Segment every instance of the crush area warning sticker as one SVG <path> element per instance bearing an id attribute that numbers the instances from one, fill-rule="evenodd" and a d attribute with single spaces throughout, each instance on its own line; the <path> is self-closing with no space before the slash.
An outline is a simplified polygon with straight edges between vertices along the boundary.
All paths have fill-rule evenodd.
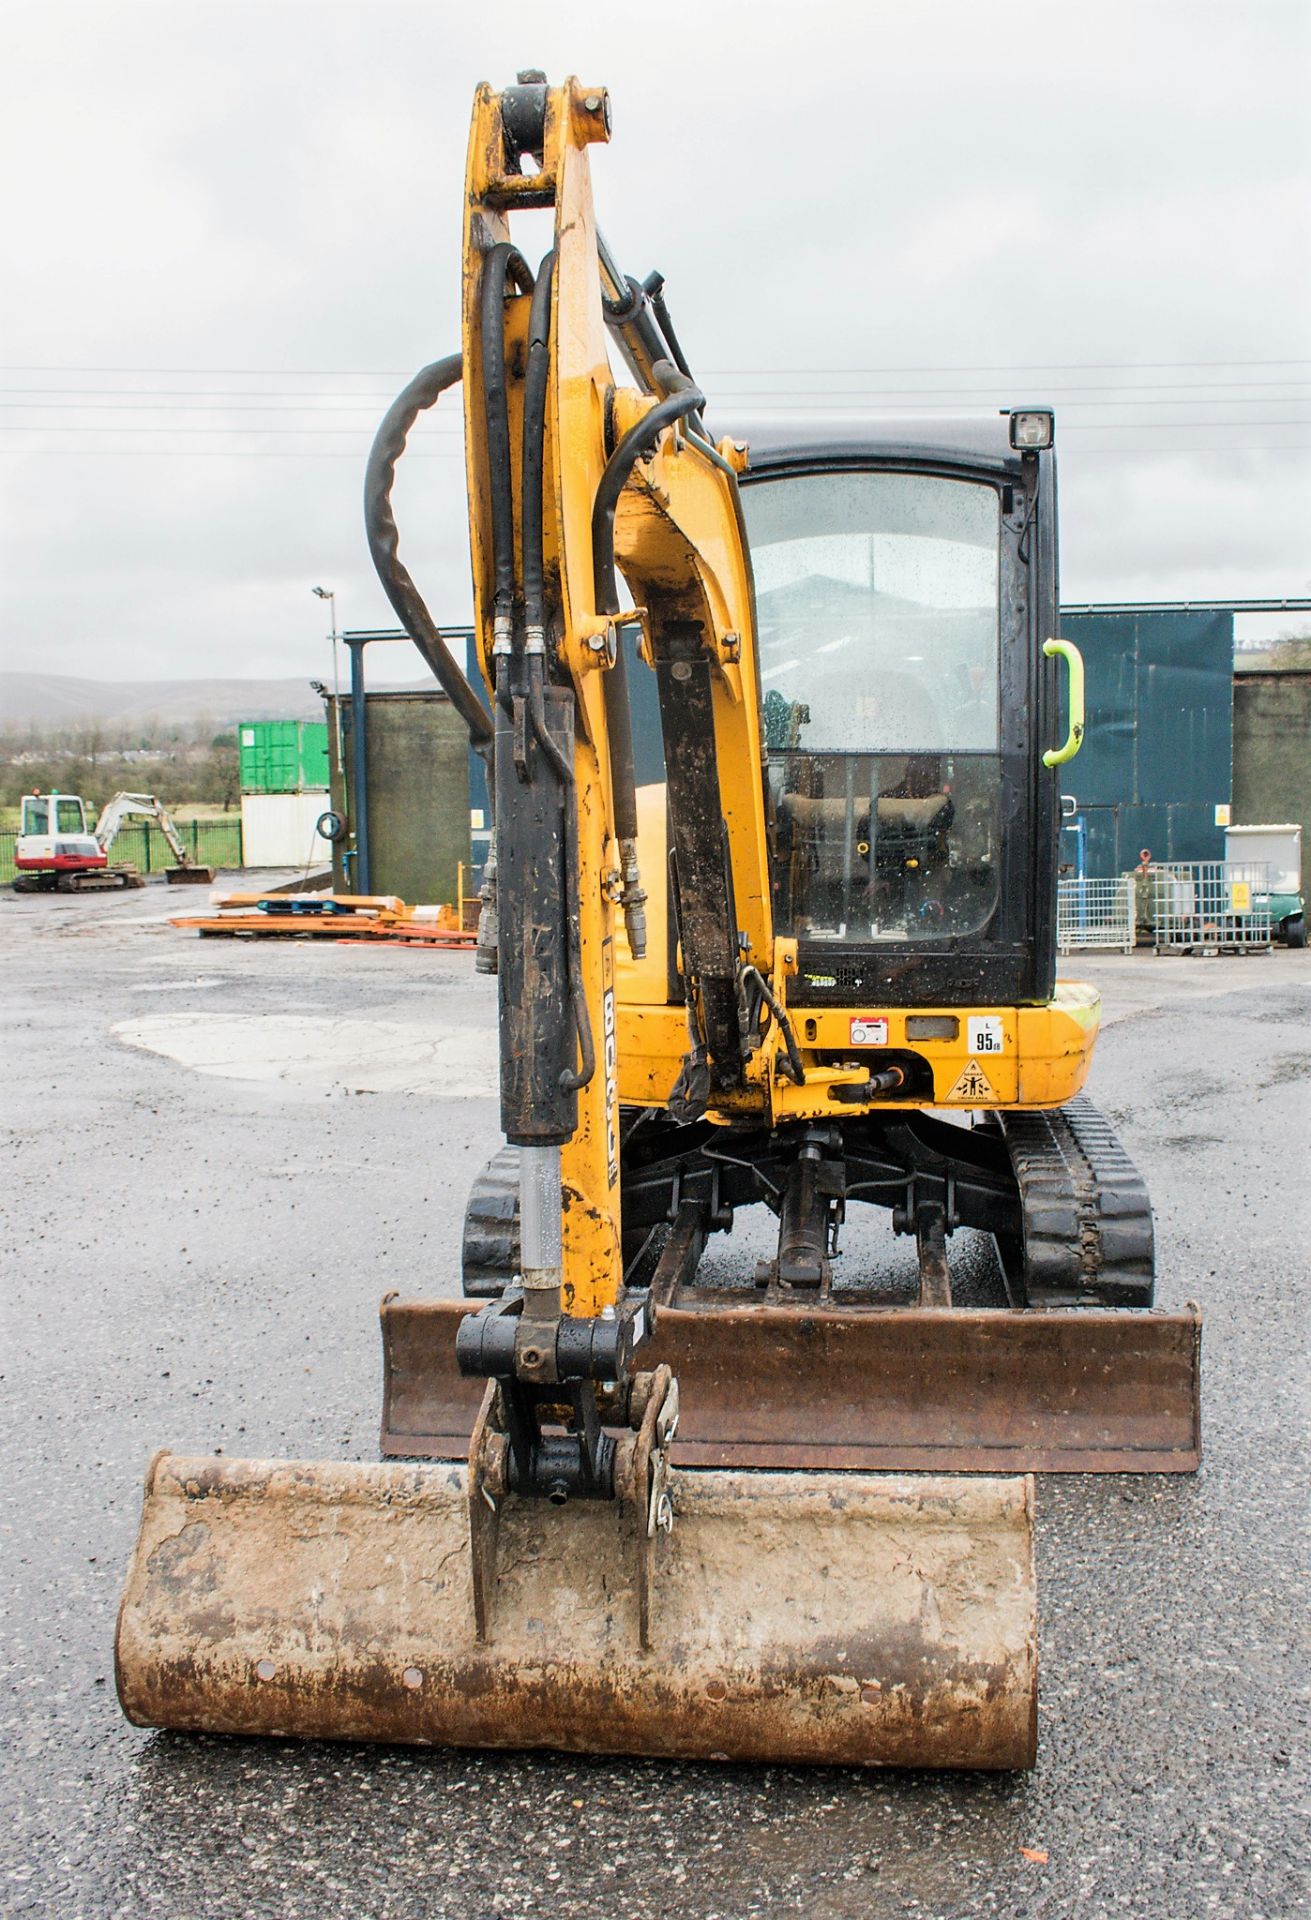
<path id="1" fill-rule="evenodd" d="M 986 1074 L 977 1061 L 970 1059 L 952 1087 L 947 1097 L 952 1100 L 979 1102 L 994 1101 L 997 1096 Z"/>

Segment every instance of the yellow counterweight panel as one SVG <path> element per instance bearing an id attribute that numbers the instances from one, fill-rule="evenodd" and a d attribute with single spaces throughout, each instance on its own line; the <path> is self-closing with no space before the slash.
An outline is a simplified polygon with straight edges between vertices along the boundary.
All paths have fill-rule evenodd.
<path id="1" fill-rule="evenodd" d="M 1044 1006 L 964 1009 L 794 1008 L 791 1015 L 807 1073 L 807 1085 L 798 1087 L 774 1074 L 765 1086 L 722 1100 L 726 1116 L 745 1117 L 756 1111 L 762 1120 L 840 1115 L 910 1106 L 968 1110 L 1058 1107 L 1074 1097 L 1086 1081 L 1099 1023 L 1101 999 L 1094 988 L 1078 983 L 1059 983 L 1052 1001 Z M 620 1098 L 624 1105 L 665 1104 L 687 1045 L 684 1008 L 631 1000 L 621 995 L 619 1010 Z M 890 1051 L 914 1053 L 927 1062 L 933 1073 L 933 1097 L 875 1101 L 864 1109 L 831 1100 L 828 1087 L 858 1081 Z M 887 1038 L 874 1045 L 851 1043 L 852 1024 L 870 1026 L 885 1022 Z M 910 1037 L 906 1024 L 933 1021 L 956 1030 L 941 1037 Z M 971 1031 L 1001 1047 L 999 1053 L 970 1047 Z"/>

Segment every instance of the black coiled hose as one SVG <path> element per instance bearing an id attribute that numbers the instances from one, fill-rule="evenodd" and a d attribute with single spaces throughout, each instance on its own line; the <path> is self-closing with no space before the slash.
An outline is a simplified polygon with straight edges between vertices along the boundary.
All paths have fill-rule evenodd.
<path id="1" fill-rule="evenodd" d="M 487 757 L 494 735 L 491 720 L 444 642 L 409 572 L 398 557 L 399 535 L 390 500 L 396 467 L 417 416 L 462 378 L 462 357 L 455 353 L 424 368 L 393 402 L 376 433 L 367 465 L 364 492 L 365 524 L 370 553 L 381 584 L 401 624 L 466 725 L 474 748 Z"/>
<path id="2" fill-rule="evenodd" d="M 638 459 L 653 447 L 661 431 L 676 421 L 705 408 L 705 395 L 668 360 L 661 360 L 653 369 L 653 375 L 666 395 L 621 438 L 605 469 L 593 504 L 592 531 L 595 603 L 598 613 L 613 617 L 620 609 L 615 577 L 614 526 L 617 501 Z"/>

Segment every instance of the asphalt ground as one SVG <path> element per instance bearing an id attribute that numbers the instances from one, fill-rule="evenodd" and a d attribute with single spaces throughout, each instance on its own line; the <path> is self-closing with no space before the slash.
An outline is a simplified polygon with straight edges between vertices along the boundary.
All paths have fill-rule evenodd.
<path id="1" fill-rule="evenodd" d="M 8 1915 L 405 1919 L 544 1915 L 721 1920 L 750 1915 L 865 1916 L 1222 1916 L 1279 1920 L 1307 1907 L 1307 1149 L 1311 1139 L 1311 962 L 1304 953 L 1238 958 L 1095 957 L 1066 964 L 1102 985 L 1108 1014 L 1090 1086 L 1150 1183 L 1157 1215 L 1161 1304 L 1204 1304 L 1204 1467 L 1195 1478 L 1046 1477 L 1037 1489 L 1042 1685 L 1040 1760 L 1030 1776 L 879 1774 L 248 1742 L 141 1732 L 119 1717 L 111 1675 L 113 1622 L 147 1459 L 157 1445 L 258 1455 L 375 1457 L 378 1405 L 377 1301 L 384 1291 L 454 1292 L 464 1191 L 495 1144 L 493 991 L 465 955 L 323 944 L 198 940 L 165 924 L 186 898 L 154 888 L 129 896 L 0 899 L 4 994 L 0 1633 L 0 1912 Z M 862 1245 L 895 1276 L 910 1255 L 881 1228 Z"/>

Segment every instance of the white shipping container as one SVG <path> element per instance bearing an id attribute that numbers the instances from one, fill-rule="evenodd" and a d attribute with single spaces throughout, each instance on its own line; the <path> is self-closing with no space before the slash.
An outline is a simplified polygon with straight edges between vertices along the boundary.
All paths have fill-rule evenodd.
<path id="1" fill-rule="evenodd" d="M 1226 861 L 1264 862 L 1270 867 L 1270 889 L 1276 893 L 1299 893 L 1301 886 L 1301 824 L 1288 823 L 1273 825 L 1232 826 L 1226 829 Z"/>
<path id="2" fill-rule="evenodd" d="M 327 790 L 309 790 L 295 793 L 243 793 L 241 797 L 243 865 L 248 868 L 320 868 L 331 864 L 332 845 L 316 832 L 316 823 L 331 805 Z"/>

